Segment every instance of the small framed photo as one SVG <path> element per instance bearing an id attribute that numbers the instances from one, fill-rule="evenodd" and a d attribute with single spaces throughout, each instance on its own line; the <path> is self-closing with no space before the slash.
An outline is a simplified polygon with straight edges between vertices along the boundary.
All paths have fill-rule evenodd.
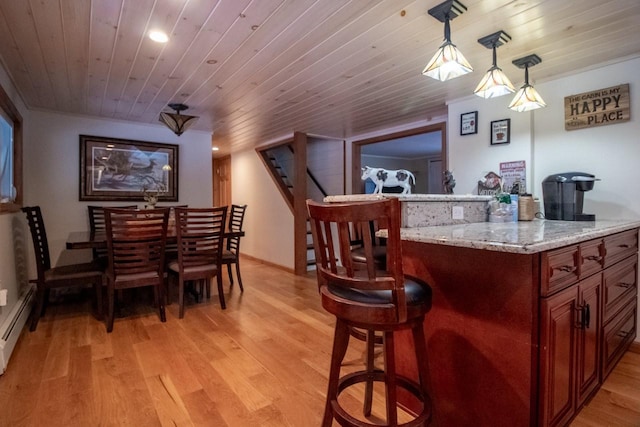
<path id="1" fill-rule="evenodd" d="M 477 134 L 477 123 L 478 111 L 473 111 L 475 112 L 470 112 L 461 114 L 460 129 L 460 135 Z"/>
<path id="2" fill-rule="evenodd" d="M 501 119 L 503 120 L 491 121 L 491 145 L 506 144 L 510 143 L 510 119 Z"/>

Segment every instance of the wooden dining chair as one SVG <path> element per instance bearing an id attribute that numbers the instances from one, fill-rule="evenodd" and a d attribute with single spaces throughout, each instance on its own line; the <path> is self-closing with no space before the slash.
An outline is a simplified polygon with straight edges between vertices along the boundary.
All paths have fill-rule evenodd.
<path id="1" fill-rule="evenodd" d="M 231 286 L 233 286 L 233 278 L 231 265 L 235 264 L 236 275 L 241 292 L 243 292 L 243 285 L 240 270 L 240 236 L 226 238 L 226 246 L 222 254 L 222 263 L 226 265 Z M 234 232 L 238 232 L 242 231 L 244 217 L 247 205 L 237 205 L 233 204 L 231 207 L 231 211 L 229 217 L 228 231 Z"/>
<path id="2" fill-rule="evenodd" d="M 402 250 L 400 238 L 400 201 L 396 198 L 368 202 L 320 204 L 311 200 L 307 201 L 315 252 L 317 278 L 323 308 L 336 316 L 336 321 L 323 426 L 330 427 L 334 419 L 342 426 L 356 426 L 361 427 L 373 425 L 356 418 L 345 409 L 339 396 L 344 390 L 358 383 L 374 381 L 384 382 L 386 398 L 386 426 L 398 426 L 398 412 L 397 389 L 401 388 L 423 404 L 415 419 L 404 425 L 425 426 L 431 418 L 431 402 L 427 389 L 428 369 L 425 337 L 423 327 L 425 315 L 431 308 L 431 289 L 427 284 L 403 275 Z M 347 348 L 353 327 L 372 333 L 378 331 L 383 337 L 384 369 L 372 369 L 368 362 L 364 369 L 343 376 L 339 374 Z M 414 343 L 418 382 L 396 373 L 394 346 L 395 332 L 406 329 L 411 331 Z M 373 220 L 385 225 L 387 232 L 386 268 L 381 269 L 374 259 L 373 241 L 369 225 Z M 357 266 L 351 256 L 351 232 L 354 225 L 362 227 L 365 262 L 364 266 Z"/>
<path id="3" fill-rule="evenodd" d="M 37 286 L 35 306 L 32 313 L 30 331 L 35 331 L 40 318 L 44 313 L 51 288 L 74 287 L 83 287 L 91 284 L 94 289 L 98 314 L 102 316 L 102 296 L 103 270 L 99 264 L 95 262 L 75 264 L 56 267 L 51 267 L 51 262 L 46 231 L 40 207 L 34 206 L 21 208 L 26 214 L 31 234 L 36 261 L 37 278 L 34 280 Z"/>
<path id="4" fill-rule="evenodd" d="M 158 308 L 161 321 L 166 322 L 165 307 L 165 250 L 169 210 L 165 208 L 151 209 L 141 211 L 126 209 L 105 208 L 105 216 L 108 256 L 109 260 L 106 276 L 107 280 L 108 309 L 107 332 L 111 332 L 113 328 L 115 309 L 115 291 L 125 289 L 148 286 L 153 286 L 155 303 Z"/>
<path id="5" fill-rule="evenodd" d="M 179 318 L 184 318 L 184 301 L 185 283 L 192 281 L 204 281 L 207 292 L 207 297 L 210 297 L 210 282 L 213 277 L 217 278 L 218 291 L 221 308 L 226 308 L 222 284 L 221 263 L 224 230 L 226 222 L 227 206 L 210 208 L 176 208 L 176 231 L 178 251 L 178 259 L 168 264 L 170 274 L 178 278 L 179 298 Z"/>
<path id="6" fill-rule="evenodd" d="M 87 205 L 90 231 L 92 233 L 105 232 L 106 227 L 105 220 L 104 206 Z M 94 260 L 101 262 L 106 269 L 108 255 L 106 248 L 92 248 Z M 137 205 L 126 205 L 122 206 L 114 206 L 111 208 L 126 209 L 137 209 Z"/>
<path id="7" fill-rule="evenodd" d="M 158 206 L 156 207 L 167 208 L 169 209 L 168 235 L 175 234 L 176 220 L 175 208 L 188 208 L 188 205 L 184 205 L 166 205 Z M 178 247 L 176 241 L 170 240 L 172 241 L 167 241 L 165 253 L 165 265 L 169 265 L 170 262 L 177 260 L 178 256 Z"/>

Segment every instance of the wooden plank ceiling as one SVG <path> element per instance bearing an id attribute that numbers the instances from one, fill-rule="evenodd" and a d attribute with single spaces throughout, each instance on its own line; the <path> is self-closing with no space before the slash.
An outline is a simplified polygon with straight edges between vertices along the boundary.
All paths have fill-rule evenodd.
<path id="1" fill-rule="evenodd" d="M 444 25 L 426 13 L 438 0 L 0 0 L 0 58 L 29 108 L 157 124 L 158 115 L 173 101 L 190 105 L 187 113 L 201 117 L 194 128 L 214 132 L 213 141 L 226 154 L 300 131 L 331 137 L 342 138 L 444 114 L 447 101 L 470 95 L 491 62 L 491 52 L 476 41 L 481 37 L 504 29 L 513 40 L 498 49 L 498 63 L 518 87 L 523 84 L 524 72 L 510 63 L 514 59 L 536 52 L 544 61 L 530 70 L 532 84 L 604 63 L 640 55 L 640 0 L 461 0 L 469 11 L 451 21 L 452 39 L 475 68 L 474 73 L 443 83 L 421 75 L 421 71 L 442 41 Z M 167 44 L 156 44 L 146 36 L 151 29 L 162 29 L 171 37 Z"/>

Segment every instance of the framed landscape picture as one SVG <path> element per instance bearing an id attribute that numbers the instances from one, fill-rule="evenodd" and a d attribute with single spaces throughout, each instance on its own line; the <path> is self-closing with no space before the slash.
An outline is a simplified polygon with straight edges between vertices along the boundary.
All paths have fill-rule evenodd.
<path id="1" fill-rule="evenodd" d="M 157 193 L 159 201 L 178 201 L 178 145 L 94 136 L 80 135 L 80 201 L 143 201 L 143 191 Z"/>

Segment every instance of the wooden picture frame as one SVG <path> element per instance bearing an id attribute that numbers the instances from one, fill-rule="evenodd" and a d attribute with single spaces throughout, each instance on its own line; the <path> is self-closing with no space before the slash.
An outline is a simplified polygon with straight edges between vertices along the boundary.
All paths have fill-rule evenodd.
<path id="1" fill-rule="evenodd" d="M 144 201 L 143 190 L 158 193 L 158 201 L 178 201 L 178 145 L 94 136 L 80 135 L 79 201 Z"/>
<path id="2" fill-rule="evenodd" d="M 490 138 L 491 145 L 508 144 L 510 141 L 510 119 L 501 119 L 503 120 L 491 121 L 491 127 L 490 125 L 491 133 L 491 140 Z"/>
<path id="3" fill-rule="evenodd" d="M 463 113 L 460 117 L 460 135 L 477 134 L 477 125 L 478 111 L 472 111 L 474 112 Z"/>

